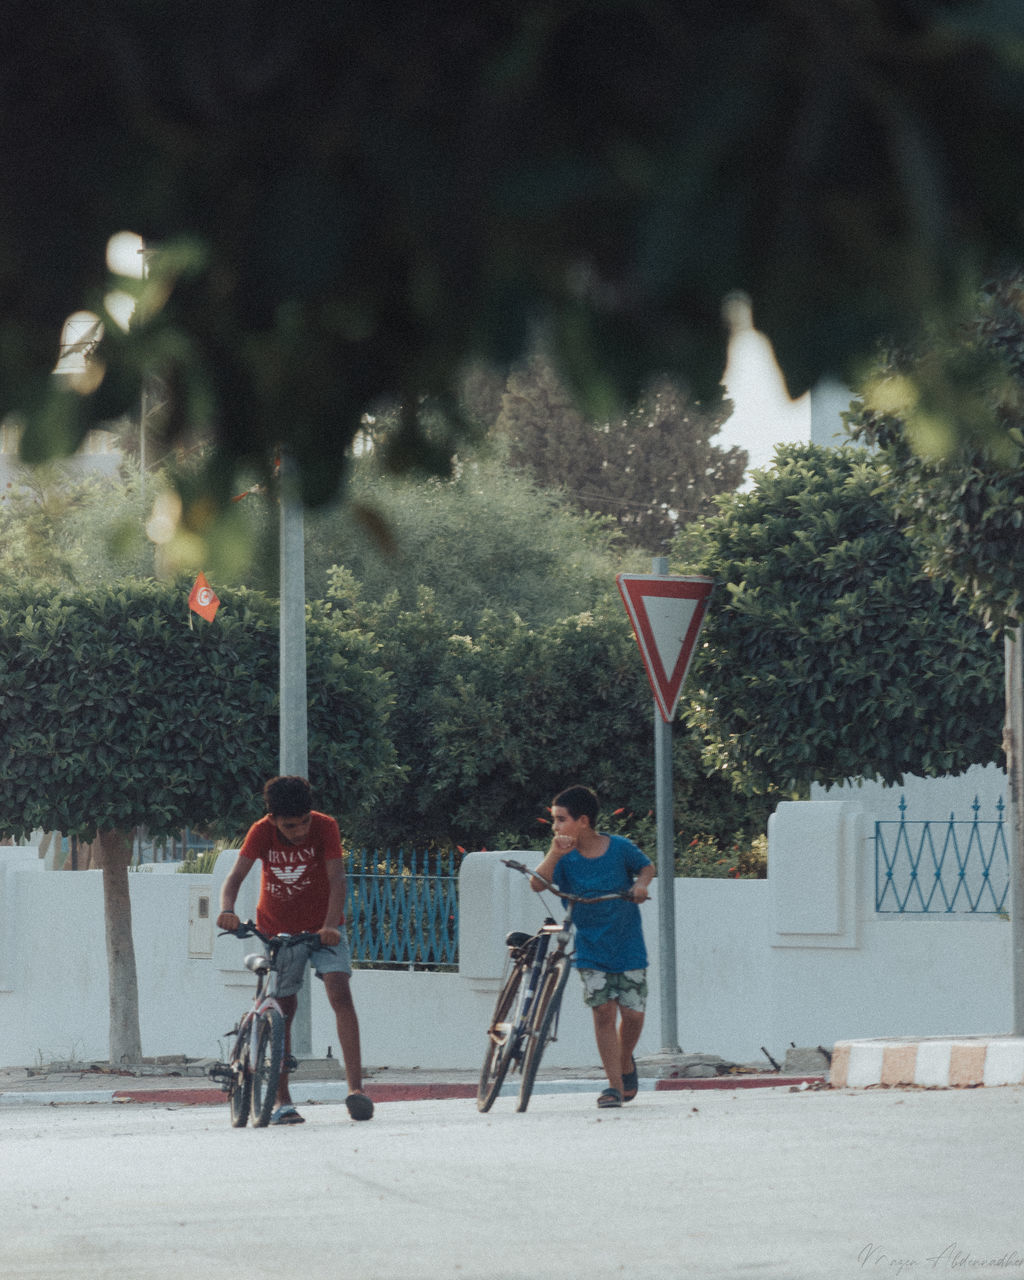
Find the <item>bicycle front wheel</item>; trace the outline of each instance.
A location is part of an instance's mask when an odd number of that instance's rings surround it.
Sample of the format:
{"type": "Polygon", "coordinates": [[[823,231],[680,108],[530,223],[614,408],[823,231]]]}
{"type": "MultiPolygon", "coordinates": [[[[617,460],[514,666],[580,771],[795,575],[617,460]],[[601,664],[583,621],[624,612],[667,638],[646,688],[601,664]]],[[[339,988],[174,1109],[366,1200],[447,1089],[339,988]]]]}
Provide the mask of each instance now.
{"type": "Polygon", "coordinates": [[[524,962],[518,961],[514,966],[498,998],[488,1032],[488,1045],[478,1085],[477,1104],[479,1112],[487,1112],[498,1095],[516,1050],[517,1041],[520,1037],[511,1021],[519,992],[528,968],[524,962]]]}
{"type": "Polygon", "coordinates": [[[527,1108],[544,1051],[549,1041],[553,1039],[562,997],[571,966],[569,956],[561,955],[554,958],[546,969],[534,1006],[527,1032],[521,1082],[517,1105],[517,1112],[524,1112],[527,1108]]]}
{"type": "Polygon", "coordinates": [[[283,1016],[275,1009],[269,1009],[258,1016],[258,1024],[255,1041],[255,1050],[251,1066],[252,1106],[252,1124],[256,1127],[265,1127],[269,1122],[274,1106],[284,1056],[285,1026],[283,1016]]]}
{"type": "Polygon", "coordinates": [[[233,1078],[228,1091],[231,1121],[232,1127],[246,1127],[250,1112],[252,1088],[252,1077],[249,1058],[248,1026],[238,1033],[229,1061],[229,1065],[233,1073],[233,1078]]]}

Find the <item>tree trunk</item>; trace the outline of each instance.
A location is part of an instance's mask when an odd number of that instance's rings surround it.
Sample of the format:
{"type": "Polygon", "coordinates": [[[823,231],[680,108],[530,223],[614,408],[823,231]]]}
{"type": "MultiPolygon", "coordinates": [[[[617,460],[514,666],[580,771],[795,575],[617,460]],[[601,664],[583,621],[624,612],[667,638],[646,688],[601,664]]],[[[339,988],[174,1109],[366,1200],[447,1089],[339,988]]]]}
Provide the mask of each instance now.
{"type": "Polygon", "coordinates": [[[112,829],[99,832],[93,847],[98,854],[102,872],[109,983],[109,1049],[111,1066],[140,1061],[142,1055],[139,1016],[137,974],[132,933],[128,867],[132,854],[132,841],[125,831],[112,829]]]}

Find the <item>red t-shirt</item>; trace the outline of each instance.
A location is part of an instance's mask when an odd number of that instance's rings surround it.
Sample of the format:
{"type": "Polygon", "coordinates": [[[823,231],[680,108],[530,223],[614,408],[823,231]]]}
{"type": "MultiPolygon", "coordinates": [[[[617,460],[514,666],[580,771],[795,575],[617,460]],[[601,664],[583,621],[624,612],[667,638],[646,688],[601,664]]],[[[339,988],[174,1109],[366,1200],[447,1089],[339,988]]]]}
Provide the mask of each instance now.
{"type": "Polygon", "coordinates": [[[257,908],[257,926],[265,933],[316,931],[323,926],[329,899],[329,885],[326,862],[344,857],[337,822],[328,815],[313,810],[308,835],[298,843],[286,841],[268,815],[253,825],[247,833],[239,856],[261,863],[261,885],[257,908]]]}

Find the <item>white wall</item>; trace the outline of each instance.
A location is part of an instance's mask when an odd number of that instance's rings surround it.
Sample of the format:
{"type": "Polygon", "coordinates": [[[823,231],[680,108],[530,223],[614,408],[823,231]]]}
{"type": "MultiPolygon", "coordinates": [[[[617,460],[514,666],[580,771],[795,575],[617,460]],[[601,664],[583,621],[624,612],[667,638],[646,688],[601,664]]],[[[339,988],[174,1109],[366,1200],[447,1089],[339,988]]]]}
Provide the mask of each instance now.
{"type": "MultiPolygon", "coordinates": [[[[780,1062],[788,1046],[826,1045],[850,1037],[1007,1033],[1012,1022],[1010,926],[999,918],[886,917],[874,913],[873,799],[854,787],[832,799],[780,805],[769,825],[769,877],[766,881],[676,880],[678,1025],[683,1050],[765,1064],[764,1047],[780,1062]]],[[[108,1054],[107,981],[100,872],[48,871],[33,849],[0,849],[0,1066],[26,1066],[55,1059],[104,1060],[108,1054]]],[[[357,971],[353,980],[367,1067],[476,1068],[482,1059],[485,1029],[498,987],[507,930],[536,928],[545,913],[544,902],[492,852],[465,858],[460,882],[460,973],[357,971]]],[[[248,944],[214,935],[219,886],[235,855],[223,854],[212,876],[136,873],[130,878],[144,1055],[221,1056],[231,1027],[250,996],[254,980],[242,963],[248,944]]],[[[550,1066],[596,1064],[589,1013],[570,984],[559,1041],[549,1049],[550,1066]]],[[[651,963],[649,1013],[639,1053],[664,1049],[660,1028],[658,911],[654,900],[642,909],[651,963]]],[[[312,1037],[313,1056],[338,1055],[336,1031],[320,984],[313,982],[312,1037]]],[[[948,818],[945,800],[913,803],[913,817],[948,818]]],[[[251,876],[237,904],[242,915],[253,914],[257,877],[251,876]]]]}
{"type": "Polygon", "coordinates": [[[976,797],[980,805],[979,816],[981,820],[996,820],[998,801],[1010,802],[1005,770],[991,763],[985,766],[973,765],[962,774],[938,779],[906,775],[902,786],[891,786],[875,781],[856,780],[828,788],[813,783],[810,790],[810,800],[848,800],[859,806],[871,822],[899,820],[899,801],[905,798],[907,820],[944,820],[954,813],[959,821],[973,818],[972,807],[976,797]]]}

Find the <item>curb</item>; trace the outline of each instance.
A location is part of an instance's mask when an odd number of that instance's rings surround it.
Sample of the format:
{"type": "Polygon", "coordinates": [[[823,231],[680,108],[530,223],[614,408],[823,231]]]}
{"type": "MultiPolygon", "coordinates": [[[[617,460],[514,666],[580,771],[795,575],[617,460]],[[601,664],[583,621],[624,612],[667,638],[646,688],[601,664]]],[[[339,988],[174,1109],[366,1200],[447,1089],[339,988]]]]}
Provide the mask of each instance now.
{"type": "MultiPolygon", "coordinates": [[[[119,1090],[7,1091],[0,1094],[0,1107],[129,1104],[196,1106],[225,1104],[227,1095],[219,1088],[185,1088],[119,1090]]],[[[645,1079],[639,1080],[639,1092],[741,1089],[776,1087],[806,1088],[823,1083],[821,1076],[770,1076],[645,1079]]],[[[445,1099],[476,1099],[477,1084],[467,1083],[368,1084],[366,1091],[376,1104],[445,1099]]],[[[297,1085],[293,1079],[290,1086],[295,1105],[326,1105],[343,1103],[348,1091],[344,1082],[311,1082],[297,1085]]],[[[533,1095],[600,1092],[603,1081],[595,1079],[538,1080],[533,1089],[533,1095]]],[[[505,1084],[499,1097],[514,1097],[518,1091],[518,1084],[505,1084]]]]}
{"type": "Polygon", "coordinates": [[[907,1086],[931,1088],[962,1088],[1024,1084],[1024,1038],[1003,1035],[837,1041],[833,1050],[830,1078],[833,1088],[857,1088],[907,1086]]]}

